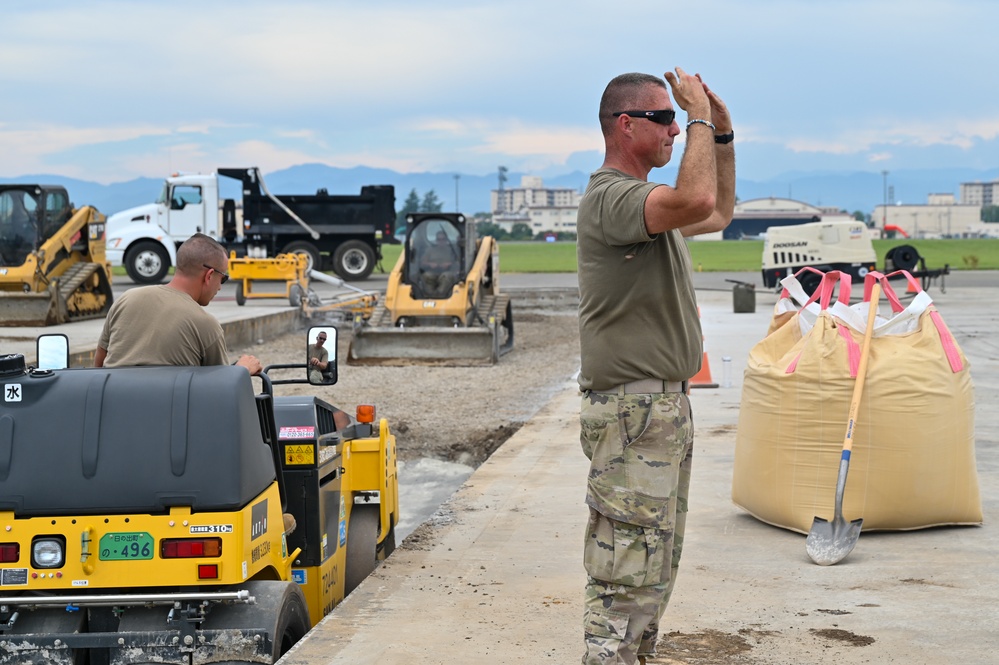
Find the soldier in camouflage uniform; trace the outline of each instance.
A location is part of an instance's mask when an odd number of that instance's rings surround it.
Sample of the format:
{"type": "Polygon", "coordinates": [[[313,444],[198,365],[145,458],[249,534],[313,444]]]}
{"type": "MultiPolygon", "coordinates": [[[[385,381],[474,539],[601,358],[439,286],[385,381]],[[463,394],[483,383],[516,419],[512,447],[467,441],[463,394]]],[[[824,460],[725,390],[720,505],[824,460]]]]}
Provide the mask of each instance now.
{"type": "Polygon", "coordinates": [[[600,120],[606,146],[604,166],[592,174],[577,217],[580,301],[581,387],[581,447],[591,462],[586,499],[590,514],[585,535],[584,566],[588,576],[584,619],[585,665],[634,664],[654,654],[660,620],[672,592],[682,550],[691,472],[693,427],[686,381],[699,370],[703,352],[699,319],[684,236],[721,230],[730,222],[735,199],[731,119],[722,100],[700,80],[679,70],[665,74],[678,105],[688,113],[686,146],[675,188],[647,181],[648,172],[669,162],[678,128],[665,82],[646,74],[626,74],[611,80],[600,102],[600,120]]]}

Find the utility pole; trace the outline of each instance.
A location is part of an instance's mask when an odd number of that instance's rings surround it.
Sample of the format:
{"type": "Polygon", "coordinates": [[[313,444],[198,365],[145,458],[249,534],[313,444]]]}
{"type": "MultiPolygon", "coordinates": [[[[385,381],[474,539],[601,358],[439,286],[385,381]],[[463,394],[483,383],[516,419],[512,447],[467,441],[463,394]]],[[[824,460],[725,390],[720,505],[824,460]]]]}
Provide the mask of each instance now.
{"type": "Polygon", "coordinates": [[[887,177],[889,172],[886,170],[882,170],[883,182],[883,209],[882,232],[886,225],[886,221],[888,200],[887,177]]]}
{"type": "Polygon", "coordinates": [[[459,195],[459,184],[460,174],[454,174],[455,186],[455,212],[460,212],[459,195]]]}
{"type": "Polygon", "coordinates": [[[497,208],[496,212],[500,213],[504,213],[504,184],[507,180],[506,174],[508,170],[506,166],[499,166],[498,181],[498,187],[497,208]]]}

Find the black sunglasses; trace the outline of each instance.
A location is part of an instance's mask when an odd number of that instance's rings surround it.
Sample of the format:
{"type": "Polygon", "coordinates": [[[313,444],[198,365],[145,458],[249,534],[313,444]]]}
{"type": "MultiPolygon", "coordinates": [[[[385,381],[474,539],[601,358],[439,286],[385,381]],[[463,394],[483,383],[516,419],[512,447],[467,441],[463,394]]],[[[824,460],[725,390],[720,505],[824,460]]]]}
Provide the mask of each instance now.
{"type": "Polygon", "coordinates": [[[612,114],[615,118],[621,115],[625,115],[635,118],[644,118],[656,123],[664,125],[670,125],[674,121],[676,114],[675,109],[664,109],[662,110],[633,110],[617,112],[612,114]]]}
{"type": "Polygon", "coordinates": [[[220,275],[221,280],[221,284],[224,285],[229,279],[229,275],[226,273],[206,264],[203,264],[203,267],[207,269],[212,270],[220,275]]]}

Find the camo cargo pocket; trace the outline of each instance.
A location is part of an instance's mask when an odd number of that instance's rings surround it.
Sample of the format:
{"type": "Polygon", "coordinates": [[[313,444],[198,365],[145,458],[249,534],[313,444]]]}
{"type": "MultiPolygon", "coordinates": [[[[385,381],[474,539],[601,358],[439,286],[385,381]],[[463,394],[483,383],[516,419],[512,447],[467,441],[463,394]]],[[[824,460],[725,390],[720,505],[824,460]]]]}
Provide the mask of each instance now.
{"type": "Polygon", "coordinates": [[[608,640],[620,641],[625,638],[630,617],[627,613],[614,611],[602,608],[588,608],[584,615],[584,633],[591,636],[608,640]]]}
{"type": "Polygon", "coordinates": [[[602,515],[591,507],[584,553],[584,568],[590,577],[605,582],[638,587],[664,584],[670,580],[673,543],[673,532],[650,527],[645,527],[619,522],[602,515]]]}
{"type": "Polygon", "coordinates": [[[681,473],[681,465],[690,448],[692,436],[689,402],[684,395],[677,393],[650,395],[646,394],[612,395],[590,393],[583,397],[581,409],[581,445],[591,461],[588,479],[587,504],[615,521],[672,531],[677,489],[681,473]]]}

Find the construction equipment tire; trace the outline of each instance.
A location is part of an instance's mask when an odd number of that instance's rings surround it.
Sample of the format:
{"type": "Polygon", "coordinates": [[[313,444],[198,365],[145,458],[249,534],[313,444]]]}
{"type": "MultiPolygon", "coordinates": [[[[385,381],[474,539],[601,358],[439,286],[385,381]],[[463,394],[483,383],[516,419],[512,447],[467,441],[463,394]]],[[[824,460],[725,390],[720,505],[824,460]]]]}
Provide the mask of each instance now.
{"type": "Polygon", "coordinates": [[[377,566],[377,538],[379,527],[379,506],[354,505],[348,523],[345,580],[345,596],[358,586],[377,566]]]}
{"type": "MultiPolygon", "coordinates": [[[[305,597],[300,587],[293,582],[262,580],[253,580],[243,584],[240,588],[246,588],[255,599],[255,604],[237,604],[213,608],[205,619],[202,629],[218,629],[233,628],[266,630],[272,639],[272,658],[274,663],[310,630],[311,625],[305,597]]],[[[240,664],[243,661],[221,661],[240,664]]]]}

